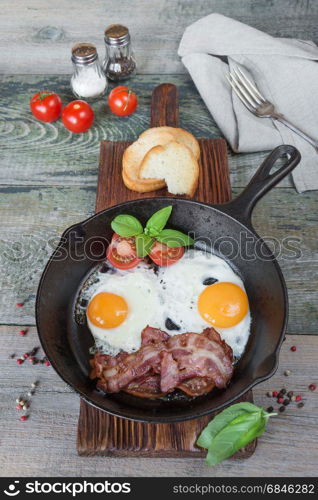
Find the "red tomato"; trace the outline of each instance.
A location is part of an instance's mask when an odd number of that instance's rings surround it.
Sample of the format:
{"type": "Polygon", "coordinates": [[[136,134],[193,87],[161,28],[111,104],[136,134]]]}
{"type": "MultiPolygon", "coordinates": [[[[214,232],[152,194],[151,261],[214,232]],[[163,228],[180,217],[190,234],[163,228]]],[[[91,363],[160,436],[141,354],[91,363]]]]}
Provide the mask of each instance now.
{"type": "Polygon", "coordinates": [[[106,255],[109,262],[115,267],[119,269],[130,269],[138,265],[138,264],[142,259],[138,258],[136,254],[136,250],[135,239],[131,237],[124,238],[115,233],[109,246],[106,255]]]}
{"type": "Polygon", "coordinates": [[[69,130],[75,133],[81,133],[86,131],[90,128],[93,123],[94,119],[94,112],[90,105],[84,101],[80,100],[75,100],[66,105],[63,110],[62,115],[62,121],[65,127],[69,130]]]}
{"type": "Polygon", "coordinates": [[[138,103],[137,97],[135,93],[131,91],[128,87],[124,86],[118,86],[113,89],[110,93],[108,97],[108,103],[111,111],[115,114],[119,116],[127,116],[131,114],[136,110],[138,103]]]}
{"type": "Polygon", "coordinates": [[[56,93],[49,91],[42,91],[37,93],[31,98],[30,103],[30,108],[33,115],[39,120],[45,122],[50,122],[54,121],[58,119],[61,113],[62,107],[62,102],[60,98],[56,93]]]}
{"type": "Polygon", "coordinates": [[[184,254],[184,247],[171,248],[164,244],[159,242],[156,242],[150,251],[149,255],[153,262],[159,266],[169,266],[175,263],[180,259],[181,259],[184,254]]]}

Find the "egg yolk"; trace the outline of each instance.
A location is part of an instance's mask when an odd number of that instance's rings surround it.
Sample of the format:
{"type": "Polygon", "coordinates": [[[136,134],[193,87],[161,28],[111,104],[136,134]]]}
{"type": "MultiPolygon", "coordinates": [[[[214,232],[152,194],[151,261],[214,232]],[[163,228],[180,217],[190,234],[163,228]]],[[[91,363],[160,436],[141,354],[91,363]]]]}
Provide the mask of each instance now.
{"type": "Polygon", "coordinates": [[[248,300],[245,291],[239,286],[233,283],[227,282],[219,282],[205,288],[203,292],[200,295],[198,301],[198,309],[200,314],[204,320],[216,327],[223,328],[229,328],[239,323],[244,318],[248,311],[248,300]]]}
{"type": "Polygon", "coordinates": [[[124,298],[116,294],[107,292],[102,292],[95,295],[90,302],[87,309],[87,315],[90,322],[95,326],[106,329],[118,327],[126,319],[128,312],[128,305],[124,298]]]}

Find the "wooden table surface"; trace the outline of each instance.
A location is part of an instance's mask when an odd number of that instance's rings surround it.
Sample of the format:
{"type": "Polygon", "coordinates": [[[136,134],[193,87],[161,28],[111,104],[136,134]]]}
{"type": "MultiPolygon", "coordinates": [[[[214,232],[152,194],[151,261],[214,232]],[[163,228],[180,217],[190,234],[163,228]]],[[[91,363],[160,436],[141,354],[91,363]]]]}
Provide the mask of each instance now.
{"type": "MultiPolygon", "coordinates": [[[[258,204],[253,219],[256,230],[268,239],[280,262],[289,289],[290,309],[287,339],[283,347],[276,376],[255,388],[255,403],[268,407],[271,401],[265,395],[266,391],[286,387],[304,395],[305,406],[300,409],[291,404],[283,414],[270,422],[267,432],[261,437],[254,457],[246,461],[227,461],[215,468],[209,468],[199,459],[114,459],[77,457],[75,445],[79,402],[77,396],[60,380],[51,367],[24,365],[18,366],[10,354],[21,354],[39,343],[34,325],[34,302],[38,281],[46,261],[63,230],[72,223],[82,220],[93,213],[96,189],[99,143],[101,139],[120,140],[133,139],[149,125],[149,103],[152,90],[158,83],[171,82],[179,86],[181,125],[199,137],[217,137],[221,134],[183,68],[176,53],[181,34],[187,25],[214,10],[231,16],[274,35],[318,40],[318,5],[316,1],[280,0],[271,3],[266,0],[183,0],[123,1],[115,4],[109,0],[67,1],[5,0],[2,4],[2,20],[0,34],[1,97],[0,102],[0,204],[2,229],[0,240],[0,355],[1,425],[4,430],[0,438],[0,475],[41,476],[119,476],[123,475],[148,476],[261,476],[315,475],[318,463],[318,391],[311,393],[308,384],[318,382],[317,366],[318,344],[317,330],[318,268],[317,254],[318,203],[317,192],[296,193],[289,178],[285,180],[258,204]],[[84,135],[71,135],[60,123],[44,124],[34,120],[28,109],[29,96],[41,89],[52,89],[58,92],[65,103],[72,100],[69,87],[70,49],[73,43],[84,40],[95,42],[103,55],[102,33],[105,25],[117,21],[125,23],[131,28],[140,74],[133,80],[133,86],[140,98],[138,112],[126,119],[111,116],[103,102],[95,103],[96,125],[84,135]],[[19,422],[14,399],[27,392],[33,380],[39,380],[40,384],[33,399],[30,419],[26,423],[19,422]],[[23,338],[17,333],[24,326],[29,326],[29,333],[23,338]],[[287,379],[283,374],[287,368],[293,372],[287,379]],[[25,302],[24,308],[16,308],[16,302],[25,302]],[[298,345],[295,353],[290,351],[290,345],[298,345]]],[[[233,195],[239,193],[267,153],[233,155],[228,152],[233,195]]]]}

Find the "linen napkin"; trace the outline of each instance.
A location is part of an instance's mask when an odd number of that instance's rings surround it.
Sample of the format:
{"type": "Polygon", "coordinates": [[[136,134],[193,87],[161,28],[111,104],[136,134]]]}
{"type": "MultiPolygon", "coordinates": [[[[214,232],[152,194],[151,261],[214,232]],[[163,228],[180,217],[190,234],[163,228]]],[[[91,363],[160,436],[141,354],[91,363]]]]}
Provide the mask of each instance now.
{"type": "Polygon", "coordinates": [[[314,42],[274,37],[237,21],[219,14],[214,13],[195,22],[186,29],[180,43],[178,53],[191,76],[203,100],[234,151],[239,152],[252,152],[272,149],[282,143],[294,145],[301,153],[303,159],[292,175],[297,192],[318,189],[318,154],[314,147],[309,144],[282,124],[271,119],[256,117],[247,110],[232,90],[225,76],[232,67],[238,66],[254,81],[263,95],[274,104],[278,112],[307,133],[318,140],[318,56],[318,48],[314,42]]]}

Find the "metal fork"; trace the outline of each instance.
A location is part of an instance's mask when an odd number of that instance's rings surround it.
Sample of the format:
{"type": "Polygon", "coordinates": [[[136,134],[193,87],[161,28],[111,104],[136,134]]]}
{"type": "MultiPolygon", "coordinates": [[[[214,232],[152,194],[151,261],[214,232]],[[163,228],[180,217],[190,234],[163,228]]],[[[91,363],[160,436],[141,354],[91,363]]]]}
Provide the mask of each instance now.
{"type": "Polygon", "coordinates": [[[318,153],[318,141],[311,137],[299,128],[290,122],[281,114],[275,110],[275,106],[262,95],[254,84],[239,67],[232,69],[227,78],[231,86],[239,98],[250,112],[259,117],[264,118],[271,118],[280,122],[311,144],[316,150],[318,153]]]}

